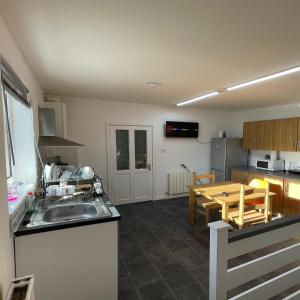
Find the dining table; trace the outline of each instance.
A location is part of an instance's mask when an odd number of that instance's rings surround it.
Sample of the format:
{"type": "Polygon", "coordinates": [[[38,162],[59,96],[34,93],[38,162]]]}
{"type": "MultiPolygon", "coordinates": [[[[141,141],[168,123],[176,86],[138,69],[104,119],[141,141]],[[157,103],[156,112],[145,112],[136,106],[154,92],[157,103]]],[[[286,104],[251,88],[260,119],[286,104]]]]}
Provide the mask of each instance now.
{"type": "MultiPolygon", "coordinates": [[[[223,181],[225,182],[220,182],[208,184],[194,185],[188,186],[189,192],[189,224],[195,224],[196,218],[196,199],[197,195],[204,197],[209,200],[214,201],[220,204],[222,208],[222,219],[226,222],[228,222],[228,214],[230,206],[238,205],[240,200],[240,196],[241,184],[236,182],[228,181],[223,181]]],[[[264,199],[266,193],[254,191],[254,188],[250,186],[245,185],[245,192],[247,195],[247,200],[256,199],[264,199]]],[[[272,192],[269,192],[270,200],[270,208],[269,212],[271,215],[272,209],[272,197],[276,194],[272,192]]]]}

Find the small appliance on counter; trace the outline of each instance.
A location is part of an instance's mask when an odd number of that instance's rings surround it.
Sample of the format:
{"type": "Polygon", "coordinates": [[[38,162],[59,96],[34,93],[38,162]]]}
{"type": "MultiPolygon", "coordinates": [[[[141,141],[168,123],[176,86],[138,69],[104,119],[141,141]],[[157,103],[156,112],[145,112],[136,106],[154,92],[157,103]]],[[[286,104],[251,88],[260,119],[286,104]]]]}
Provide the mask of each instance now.
{"type": "Polygon", "coordinates": [[[283,171],[285,168],[283,159],[257,159],[256,162],[255,167],[258,169],[260,169],[274,172],[275,171],[283,171]]]}
{"type": "Polygon", "coordinates": [[[226,132],[223,130],[219,130],[218,133],[218,137],[221,138],[226,138],[226,132]]]}

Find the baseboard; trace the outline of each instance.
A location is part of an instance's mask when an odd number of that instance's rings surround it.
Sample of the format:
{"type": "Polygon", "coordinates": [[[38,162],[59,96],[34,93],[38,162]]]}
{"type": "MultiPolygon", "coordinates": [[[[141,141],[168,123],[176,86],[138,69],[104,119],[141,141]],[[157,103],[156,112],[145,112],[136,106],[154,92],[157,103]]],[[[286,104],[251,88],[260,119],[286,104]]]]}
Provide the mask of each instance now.
{"type": "Polygon", "coordinates": [[[184,194],[179,194],[171,195],[167,194],[166,197],[166,199],[172,199],[177,198],[188,197],[188,193],[182,193],[184,194]]]}
{"type": "Polygon", "coordinates": [[[156,195],[155,200],[162,200],[171,199],[184,197],[188,197],[188,193],[183,193],[185,194],[177,194],[173,195],[165,194],[164,196],[160,195],[162,196],[157,196],[156,195]]]}

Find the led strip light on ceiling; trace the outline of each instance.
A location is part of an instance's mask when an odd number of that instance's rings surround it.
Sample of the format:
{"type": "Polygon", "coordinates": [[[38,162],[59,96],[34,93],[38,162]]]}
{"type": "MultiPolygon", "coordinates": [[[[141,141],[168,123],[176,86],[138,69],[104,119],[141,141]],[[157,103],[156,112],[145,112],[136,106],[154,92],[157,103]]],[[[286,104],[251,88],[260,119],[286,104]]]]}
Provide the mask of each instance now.
{"type": "Polygon", "coordinates": [[[194,102],[204,99],[220,94],[220,92],[214,91],[216,92],[212,92],[198,97],[190,99],[191,100],[184,101],[177,104],[177,106],[180,106],[188,104],[194,102]]]}
{"type": "Polygon", "coordinates": [[[230,87],[225,90],[230,91],[235,90],[237,89],[248,86],[258,83],[273,79],[291,74],[300,71],[300,66],[296,66],[298,67],[289,68],[291,69],[286,70],[276,73],[266,76],[253,80],[246,82],[233,86],[230,87]]]}
{"type": "MultiPolygon", "coordinates": [[[[225,92],[226,91],[232,91],[241,88],[253,85],[258,83],[288,75],[294,73],[299,72],[300,70],[300,66],[297,66],[292,68],[282,71],[269,75],[253,80],[242,83],[226,88],[225,92]]],[[[214,96],[218,95],[222,92],[215,91],[207,94],[184,101],[177,104],[177,106],[180,106],[188,104],[208,98],[214,96]]]]}

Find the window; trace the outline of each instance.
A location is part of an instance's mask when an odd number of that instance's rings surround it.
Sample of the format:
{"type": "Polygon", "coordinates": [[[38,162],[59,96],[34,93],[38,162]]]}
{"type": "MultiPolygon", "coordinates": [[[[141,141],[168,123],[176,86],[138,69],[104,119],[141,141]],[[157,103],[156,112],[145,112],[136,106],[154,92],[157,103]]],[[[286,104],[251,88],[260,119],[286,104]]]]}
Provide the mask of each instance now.
{"type": "Polygon", "coordinates": [[[134,131],[135,137],[135,168],[138,169],[146,169],[147,167],[147,131],[145,130],[136,130],[134,131]]]}
{"type": "Polygon", "coordinates": [[[6,156],[7,178],[13,177],[16,181],[25,181],[28,183],[35,183],[36,179],[36,161],[34,139],[33,116],[31,107],[26,106],[9,93],[5,91],[5,93],[4,102],[5,126],[5,140],[6,156]]]}
{"type": "Polygon", "coordinates": [[[6,169],[7,179],[11,178],[13,173],[12,172],[13,165],[15,164],[14,159],[14,157],[12,145],[12,134],[10,131],[10,127],[8,123],[11,118],[11,112],[7,103],[8,93],[4,92],[3,106],[3,110],[5,137],[5,147],[6,165],[6,169]]]}
{"type": "Polygon", "coordinates": [[[6,171],[9,182],[17,183],[21,181],[30,184],[36,183],[37,177],[34,130],[32,109],[28,100],[28,91],[27,89],[3,59],[1,59],[1,77],[3,92],[3,114],[4,126],[5,144],[6,166],[6,171]]]}
{"type": "Polygon", "coordinates": [[[117,129],[116,132],[116,150],[117,166],[117,170],[128,170],[130,169],[129,150],[129,131],[127,130],[117,129]]]}

